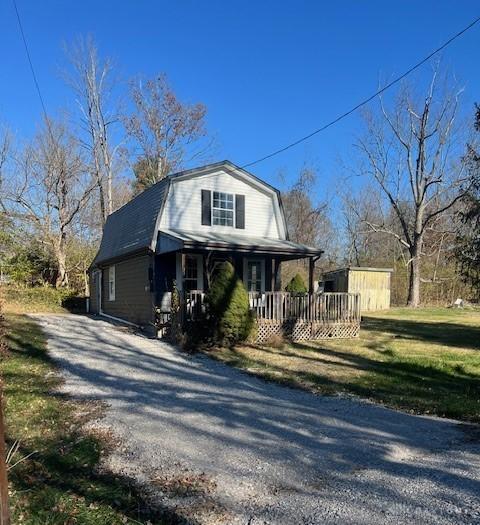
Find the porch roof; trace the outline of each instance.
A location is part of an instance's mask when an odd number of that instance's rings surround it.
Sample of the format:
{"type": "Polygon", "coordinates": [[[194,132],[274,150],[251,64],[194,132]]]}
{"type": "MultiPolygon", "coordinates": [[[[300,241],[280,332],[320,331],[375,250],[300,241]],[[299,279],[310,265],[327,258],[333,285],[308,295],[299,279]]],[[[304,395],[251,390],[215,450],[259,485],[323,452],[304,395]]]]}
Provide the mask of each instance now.
{"type": "Polygon", "coordinates": [[[156,250],[158,254],[181,250],[193,250],[232,251],[247,253],[281,255],[292,259],[310,257],[319,257],[323,252],[323,250],[285,240],[262,237],[254,237],[235,234],[228,234],[213,232],[195,232],[179,230],[160,230],[156,250]]]}

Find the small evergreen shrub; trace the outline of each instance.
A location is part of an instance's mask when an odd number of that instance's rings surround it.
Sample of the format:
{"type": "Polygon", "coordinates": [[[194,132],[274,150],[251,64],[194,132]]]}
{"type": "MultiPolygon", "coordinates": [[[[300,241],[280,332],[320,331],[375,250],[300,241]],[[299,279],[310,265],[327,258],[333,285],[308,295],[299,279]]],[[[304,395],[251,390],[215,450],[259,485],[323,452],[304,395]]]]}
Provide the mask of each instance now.
{"type": "Polygon", "coordinates": [[[298,272],[290,281],[287,285],[285,289],[288,292],[295,294],[300,294],[305,293],[307,292],[307,288],[304,281],[302,277],[298,272]]]}
{"type": "Polygon", "coordinates": [[[224,344],[233,344],[247,339],[252,329],[253,323],[253,316],[250,310],[249,305],[248,294],[243,283],[236,274],[234,268],[230,262],[223,262],[218,269],[214,277],[206,296],[206,301],[208,306],[210,321],[214,339],[218,342],[224,344]]]}

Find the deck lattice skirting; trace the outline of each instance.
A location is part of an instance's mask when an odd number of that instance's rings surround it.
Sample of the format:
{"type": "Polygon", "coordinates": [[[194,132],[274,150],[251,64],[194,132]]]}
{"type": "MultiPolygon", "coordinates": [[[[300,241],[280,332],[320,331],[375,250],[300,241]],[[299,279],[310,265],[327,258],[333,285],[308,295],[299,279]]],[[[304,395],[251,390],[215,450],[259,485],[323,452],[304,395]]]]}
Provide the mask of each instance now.
{"type": "Polygon", "coordinates": [[[266,343],[274,336],[280,336],[295,342],[299,341],[328,339],[333,338],[351,338],[359,336],[360,324],[343,323],[327,324],[316,321],[285,321],[285,322],[257,319],[257,330],[255,342],[260,343],[266,343]]]}

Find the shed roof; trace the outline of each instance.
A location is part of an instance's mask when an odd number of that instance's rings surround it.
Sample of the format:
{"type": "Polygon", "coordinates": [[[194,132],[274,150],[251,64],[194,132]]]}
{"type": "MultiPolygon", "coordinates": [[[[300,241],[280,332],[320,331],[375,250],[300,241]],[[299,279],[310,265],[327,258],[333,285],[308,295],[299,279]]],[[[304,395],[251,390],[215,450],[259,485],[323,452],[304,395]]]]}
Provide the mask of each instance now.
{"type": "Polygon", "coordinates": [[[324,278],[326,276],[332,275],[336,273],[348,271],[357,271],[380,272],[387,272],[391,273],[394,271],[393,268],[389,268],[367,267],[360,267],[350,266],[348,267],[340,268],[332,271],[324,272],[323,274],[324,278]]]}

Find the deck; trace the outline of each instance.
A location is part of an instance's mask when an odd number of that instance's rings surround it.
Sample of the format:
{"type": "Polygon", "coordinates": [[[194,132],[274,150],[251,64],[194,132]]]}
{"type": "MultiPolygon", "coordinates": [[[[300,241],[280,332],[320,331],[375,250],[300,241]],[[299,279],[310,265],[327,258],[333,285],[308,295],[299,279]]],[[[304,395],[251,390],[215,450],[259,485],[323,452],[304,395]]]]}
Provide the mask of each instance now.
{"type": "MultiPolygon", "coordinates": [[[[256,341],[260,343],[266,342],[274,336],[283,336],[293,341],[316,340],[330,338],[348,338],[358,336],[360,327],[360,294],[350,293],[293,294],[286,292],[265,292],[263,293],[249,293],[249,299],[250,307],[254,314],[257,326],[256,341]]],[[[184,319],[186,323],[197,320],[206,313],[205,302],[205,294],[200,291],[192,291],[185,294],[183,305],[184,319]]]]}

